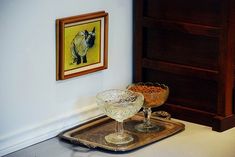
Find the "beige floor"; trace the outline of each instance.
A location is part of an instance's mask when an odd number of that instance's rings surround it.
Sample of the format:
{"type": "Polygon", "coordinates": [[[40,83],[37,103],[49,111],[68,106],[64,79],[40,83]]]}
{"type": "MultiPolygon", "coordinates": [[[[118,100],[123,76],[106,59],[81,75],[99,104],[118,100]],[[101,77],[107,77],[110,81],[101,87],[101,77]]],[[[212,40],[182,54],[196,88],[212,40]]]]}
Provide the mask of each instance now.
{"type": "Polygon", "coordinates": [[[208,127],[196,124],[183,121],[175,120],[185,124],[185,130],[175,135],[155,143],[131,152],[127,153],[121,153],[104,152],[99,150],[93,149],[87,149],[83,147],[75,147],[72,145],[59,140],[58,138],[54,138],[46,141],[27,148],[5,156],[6,157],[110,157],[120,157],[118,156],[127,157],[184,157],[235,157],[235,128],[226,131],[221,133],[213,131],[208,127]]]}

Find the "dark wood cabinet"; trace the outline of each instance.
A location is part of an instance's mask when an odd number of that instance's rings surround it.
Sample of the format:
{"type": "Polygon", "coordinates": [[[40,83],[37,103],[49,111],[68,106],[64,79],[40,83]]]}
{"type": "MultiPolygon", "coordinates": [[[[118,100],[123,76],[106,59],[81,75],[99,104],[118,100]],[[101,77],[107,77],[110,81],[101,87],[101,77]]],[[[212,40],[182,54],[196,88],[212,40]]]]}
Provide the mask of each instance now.
{"type": "Polygon", "coordinates": [[[164,109],[171,113],[173,117],[198,123],[211,126],[213,130],[219,131],[223,131],[235,126],[235,109],[233,100],[234,94],[234,65],[235,61],[234,57],[235,47],[235,0],[141,0],[133,0],[134,29],[133,36],[134,42],[133,46],[134,82],[158,82],[167,84],[170,88],[169,100],[159,109],[164,109]]]}

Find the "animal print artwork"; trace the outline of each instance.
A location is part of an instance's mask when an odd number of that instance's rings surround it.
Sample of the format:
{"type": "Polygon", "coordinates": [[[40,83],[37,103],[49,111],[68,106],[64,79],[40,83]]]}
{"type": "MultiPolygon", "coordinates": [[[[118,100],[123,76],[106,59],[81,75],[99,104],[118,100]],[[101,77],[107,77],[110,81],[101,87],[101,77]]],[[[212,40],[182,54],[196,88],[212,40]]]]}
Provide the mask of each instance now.
{"type": "Polygon", "coordinates": [[[73,39],[71,43],[71,44],[70,48],[73,60],[73,64],[77,64],[78,65],[82,63],[87,63],[88,61],[87,54],[90,48],[92,48],[94,46],[96,37],[95,30],[95,26],[92,31],[89,32],[88,30],[81,31],[77,33],[75,37],[73,39]]]}
{"type": "Polygon", "coordinates": [[[104,11],[98,11],[96,12],[90,13],[61,18],[56,20],[56,80],[63,80],[71,78],[78,76],[87,74],[102,70],[107,69],[108,65],[108,59],[107,55],[108,47],[108,13],[104,11]]]}

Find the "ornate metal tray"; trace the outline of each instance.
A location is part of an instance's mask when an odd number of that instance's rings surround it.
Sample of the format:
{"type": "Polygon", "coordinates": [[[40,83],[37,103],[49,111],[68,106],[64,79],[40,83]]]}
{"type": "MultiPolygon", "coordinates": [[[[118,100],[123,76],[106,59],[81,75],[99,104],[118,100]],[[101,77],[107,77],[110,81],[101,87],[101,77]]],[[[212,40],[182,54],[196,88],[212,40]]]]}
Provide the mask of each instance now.
{"type": "Polygon", "coordinates": [[[170,120],[154,117],[151,118],[153,122],[158,124],[162,129],[158,132],[143,133],[135,130],[134,127],[136,124],[142,122],[143,118],[142,114],[139,113],[131,118],[124,121],[124,127],[125,131],[129,133],[134,137],[134,141],[130,143],[123,145],[116,145],[105,142],[104,136],[112,132],[115,132],[115,121],[108,117],[104,116],[91,121],[81,125],[73,128],[58,135],[63,139],[67,140],[74,144],[84,145],[88,147],[96,148],[100,148],[113,151],[128,151],[133,150],[152,143],[175,134],[181,131],[185,128],[184,124],[170,120]]]}

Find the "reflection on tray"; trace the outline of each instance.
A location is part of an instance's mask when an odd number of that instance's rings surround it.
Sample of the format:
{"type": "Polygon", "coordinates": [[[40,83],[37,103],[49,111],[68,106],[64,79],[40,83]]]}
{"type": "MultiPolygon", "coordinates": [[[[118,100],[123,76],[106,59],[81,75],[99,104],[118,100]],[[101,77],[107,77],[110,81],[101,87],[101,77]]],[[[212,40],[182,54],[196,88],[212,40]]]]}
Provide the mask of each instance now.
{"type": "Polygon", "coordinates": [[[75,144],[81,144],[89,147],[96,148],[96,147],[105,149],[113,151],[128,151],[136,149],[151,143],[155,142],[184,130],[184,124],[170,120],[156,118],[152,117],[152,122],[158,125],[161,129],[157,132],[152,132],[146,133],[135,131],[137,130],[133,127],[137,124],[142,122],[143,118],[142,114],[137,114],[124,122],[124,127],[126,132],[130,134],[134,137],[134,141],[130,143],[121,145],[110,144],[105,141],[104,136],[105,136],[115,131],[115,121],[107,117],[101,117],[96,119],[92,121],[69,130],[62,133],[60,135],[61,138],[69,141],[75,144]]]}

